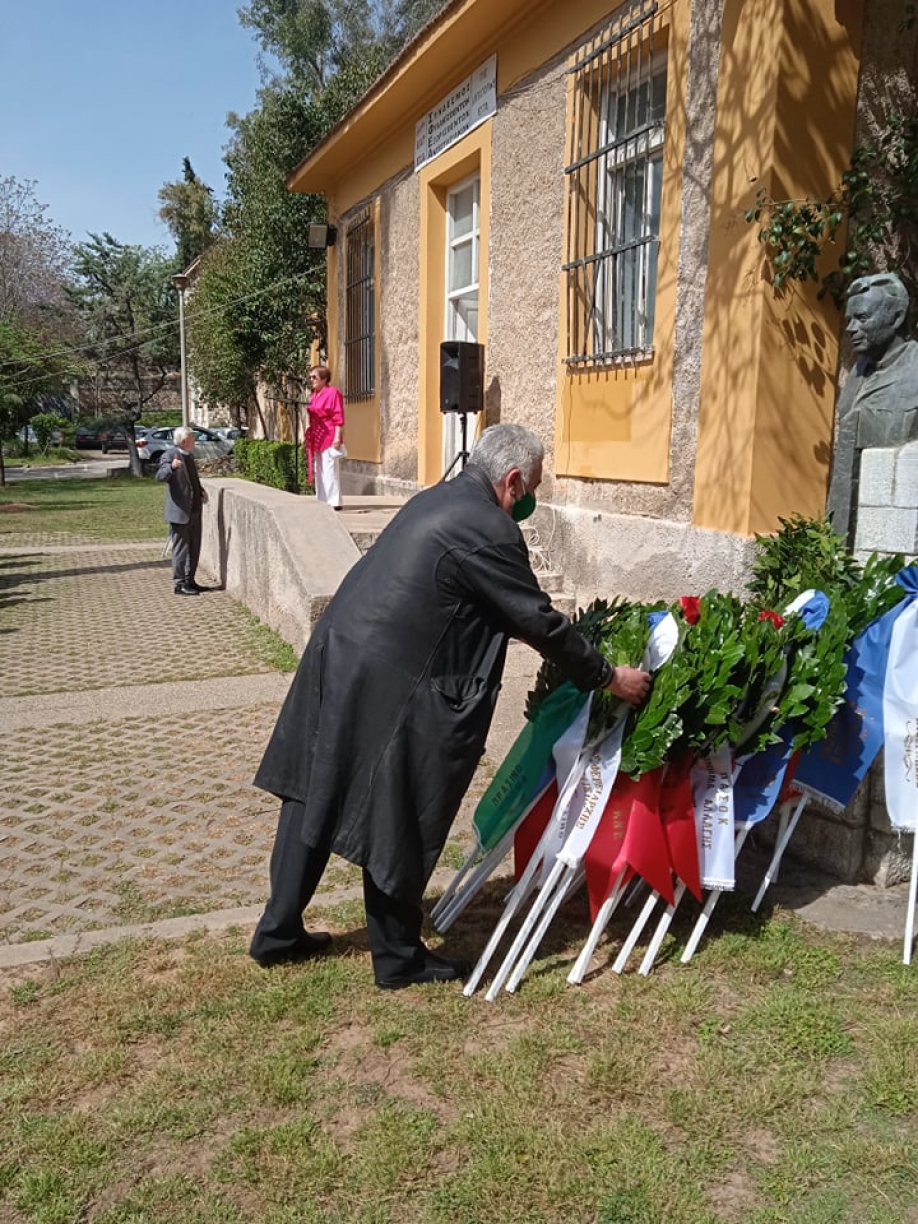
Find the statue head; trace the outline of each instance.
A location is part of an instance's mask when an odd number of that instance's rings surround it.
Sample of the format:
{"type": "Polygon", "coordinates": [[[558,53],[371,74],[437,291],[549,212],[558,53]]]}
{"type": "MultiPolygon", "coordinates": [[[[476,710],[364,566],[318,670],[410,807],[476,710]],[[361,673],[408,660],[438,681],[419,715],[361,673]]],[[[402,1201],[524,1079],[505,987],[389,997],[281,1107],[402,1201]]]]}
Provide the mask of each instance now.
{"type": "Polygon", "coordinates": [[[904,332],[909,306],[908,292],[900,278],[892,273],[882,273],[858,278],[851,283],[847,294],[846,328],[854,354],[876,361],[882,357],[895,337],[904,332]]]}

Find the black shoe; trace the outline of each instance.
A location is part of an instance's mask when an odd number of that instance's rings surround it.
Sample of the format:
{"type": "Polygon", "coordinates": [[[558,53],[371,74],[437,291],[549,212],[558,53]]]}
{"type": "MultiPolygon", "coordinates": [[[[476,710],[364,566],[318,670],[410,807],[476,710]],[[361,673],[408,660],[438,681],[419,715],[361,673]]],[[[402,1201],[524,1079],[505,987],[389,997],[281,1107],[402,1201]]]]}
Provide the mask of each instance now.
{"type": "Polygon", "coordinates": [[[323,955],[332,948],[332,935],[327,932],[306,933],[293,947],[266,952],[260,955],[249,953],[260,967],[267,968],[282,964],[302,963],[323,955]]]}
{"type": "Polygon", "coordinates": [[[174,595],[189,596],[196,596],[199,594],[199,590],[191,586],[182,584],[174,587],[174,595]]]}
{"type": "Polygon", "coordinates": [[[423,984],[461,980],[469,976],[472,969],[472,963],[465,959],[449,960],[428,952],[425,963],[420,969],[385,979],[376,979],[377,988],[388,990],[397,990],[417,984],[423,984]]]}
{"type": "Polygon", "coordinates": [[[183,585],[188,588],[189,588],[196,593],[203,593],[209,591],[210,588],[199,585],[196,581],[192,581],[183,585]]]}

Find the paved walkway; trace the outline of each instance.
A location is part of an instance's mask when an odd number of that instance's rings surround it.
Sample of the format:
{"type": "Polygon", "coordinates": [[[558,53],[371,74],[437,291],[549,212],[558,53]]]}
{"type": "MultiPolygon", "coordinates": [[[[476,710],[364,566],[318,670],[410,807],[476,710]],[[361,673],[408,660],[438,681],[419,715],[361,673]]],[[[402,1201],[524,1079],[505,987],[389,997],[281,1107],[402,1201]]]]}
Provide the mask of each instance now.
{"type": "MultiPolygon", "coordinates": [[[[167,937],[198,927],[252,926],[264,901],[277,804],[249,784],[291,678],[273,668],[252,618],[223,591],[214,590],[195,599],[176,599],[159,543],[100,544],[72,538],[17,536],[13,547],[0,548],[0,733],[0,967],[61,956],[141,930],[167,937]]],[[[905,891],[835,887],[790,869],[773,897],[825,925],[900,940],[904,921],[905,891]]],[[[469,843],[473,806],[521,726],[521,709],[539,661],[529,649],[513,644],[488,750],[449,842],[436,883],[448,881],[469,843]]],[[[327,875],[321,901],[360,895],[355,869],[337,861],[327,875]]]]}
{"type": "MultiPolygon", "coordinates": [[[[216,589],[193,599],[176,599],[160,543],[101,544],[49,536],[17,536],[15,546],[0,548],[0,734],[0,967],[70,953],[150,925],[158,934],[177,934],[194,926],[252,925],[263,905],[277,808],[273,798],[251,787],[251,779],[291,679],[267,662],[253,618],[224,592],[216,589]]],[[[467,849],[473,804],[518,729],[518,714],[537,662],[530,651],[514,646],[491,754],[485,759],[447,850],[452,863],[467,849]]],[[[356,872],[339,861],[325,877],[325,900],[359,894],[356,872]]],[[[355,525],[364,529],[368,517],[361,508],[355,525]]]]}

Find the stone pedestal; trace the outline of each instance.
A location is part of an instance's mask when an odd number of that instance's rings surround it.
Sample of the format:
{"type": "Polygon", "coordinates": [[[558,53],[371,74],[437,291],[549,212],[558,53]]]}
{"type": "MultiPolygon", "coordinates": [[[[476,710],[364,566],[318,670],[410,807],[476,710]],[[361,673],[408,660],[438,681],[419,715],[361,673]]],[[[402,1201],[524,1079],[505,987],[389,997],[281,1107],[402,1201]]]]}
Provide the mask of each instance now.
{"type": "MultiPolygon", "coordinates": [[[[792,842],[795,856],[820,866],[847,882],[869,881],[880,887],[890,887],[909,878],[913,837],[892,831],[887,813],[881,752],[849,807],[840,816],[812,802],[807,808],[792,842]]],[[[918,554],[918,441],[900,446],[864,449],[861,458],[854,553],[862,565],[873,552],[883,555],[903,554],[908,562],[918,554]]]]}
{"type": "Polygon", "coordinates": [[[858,493],[857,523],[854,546],[855,557],[863,563],[873,552],[887,555],[902,553],[910,560],[918,553],[918,441],[898,447],[866,449],[862,452],[858,493]]]}

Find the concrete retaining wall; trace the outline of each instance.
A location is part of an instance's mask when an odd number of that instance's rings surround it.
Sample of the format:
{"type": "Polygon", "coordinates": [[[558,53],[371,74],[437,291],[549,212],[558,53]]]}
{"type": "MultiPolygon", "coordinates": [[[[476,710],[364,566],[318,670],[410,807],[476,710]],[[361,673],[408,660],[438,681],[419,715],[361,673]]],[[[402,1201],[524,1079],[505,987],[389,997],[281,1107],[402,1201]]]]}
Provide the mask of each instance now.
{"type": "Polygon", "coordinates": [[[313,626],[348,571],[359,558],[359,550],[333,509],[311,497],[303,497],[237,479],[208,479],[203,482],[210,499],[204,511],[200,569],[217,581],[236,599],[298,650],[303,649],[313,626]]]}

